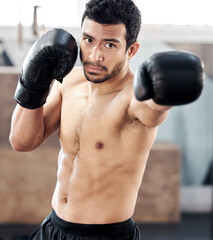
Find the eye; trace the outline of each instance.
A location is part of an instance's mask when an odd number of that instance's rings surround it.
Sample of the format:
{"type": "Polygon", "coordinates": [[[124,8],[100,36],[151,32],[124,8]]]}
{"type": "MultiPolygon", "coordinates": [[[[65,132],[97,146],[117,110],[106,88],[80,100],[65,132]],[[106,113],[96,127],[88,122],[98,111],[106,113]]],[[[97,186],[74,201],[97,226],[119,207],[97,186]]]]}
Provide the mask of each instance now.
{"type": "Polygon", "coordinates": [[[105,46],[110,49],[116,48],[114,47],[116,46],[112,43],[107,43],[105,46]]]}
{"type": "Polygon", "coordinates": [[[90,44],[94,41],[90,38],[84,38],[84,41],[89,44],[90,44]]]}

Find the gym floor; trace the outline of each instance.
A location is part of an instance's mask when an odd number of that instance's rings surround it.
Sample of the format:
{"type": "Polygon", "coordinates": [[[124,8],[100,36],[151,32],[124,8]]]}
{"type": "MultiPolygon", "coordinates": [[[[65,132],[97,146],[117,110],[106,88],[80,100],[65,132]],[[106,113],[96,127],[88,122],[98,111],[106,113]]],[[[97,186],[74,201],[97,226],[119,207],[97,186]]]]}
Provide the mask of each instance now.
{"type": "MultiPolygon", "coordinates": [[[[143,236],[143,240],[211,240],[213,236],[213,215],[209,214],[183,214],[182,217],[181,223],[177,224],[143,224],[139,225],[143,236]]],[[[16,225],[0,224],[0,240],[27,240],[30,233],[37,227],[34,225],[21,225],[23,224],[16,225]]]]}

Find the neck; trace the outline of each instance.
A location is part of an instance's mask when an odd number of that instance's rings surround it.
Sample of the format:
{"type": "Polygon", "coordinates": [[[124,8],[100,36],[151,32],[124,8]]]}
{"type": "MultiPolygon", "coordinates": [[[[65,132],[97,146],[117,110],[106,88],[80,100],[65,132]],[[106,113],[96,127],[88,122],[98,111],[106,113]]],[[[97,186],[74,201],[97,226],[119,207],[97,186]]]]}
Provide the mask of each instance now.
{"type": "Polygon", "coordinates": [[[90,83],[90,94],[94,94],[103,95],[112,93],[117,92],[124,88],[125,85],[132,81],[133,77],[133,73],[129,66],[128,68],[126,68],[113,78],[107,80],[107,81],[100,83],[90,83]]]}

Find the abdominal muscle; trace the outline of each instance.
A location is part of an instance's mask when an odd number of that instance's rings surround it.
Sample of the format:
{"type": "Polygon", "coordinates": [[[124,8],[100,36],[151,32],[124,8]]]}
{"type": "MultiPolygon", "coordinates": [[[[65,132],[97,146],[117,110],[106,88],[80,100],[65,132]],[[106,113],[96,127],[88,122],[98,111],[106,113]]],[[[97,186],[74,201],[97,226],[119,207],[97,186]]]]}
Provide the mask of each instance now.
{"type": "Polygon", "coordinates": [[[70,154],[66,154],[62,149],[59,155],[59,163],[57,177],[57,182],[52,202],[52,206],[60,218],[70,222],[89,224],[104,224],[124,221],[131,217],[133,213],[136,201],[138,191],[145,166],[145,162],[146,157],[144,157],[144,161],[142,161],[141,170],[138,171],[137,167],[132,167],[134,163],[132,162],[128,164],[127,162],[113,164],[117,159],[99,159],[98,155],[90,159],[90,158],[87,152],[87,158],[80,152],[74,155],[70,154]]]}

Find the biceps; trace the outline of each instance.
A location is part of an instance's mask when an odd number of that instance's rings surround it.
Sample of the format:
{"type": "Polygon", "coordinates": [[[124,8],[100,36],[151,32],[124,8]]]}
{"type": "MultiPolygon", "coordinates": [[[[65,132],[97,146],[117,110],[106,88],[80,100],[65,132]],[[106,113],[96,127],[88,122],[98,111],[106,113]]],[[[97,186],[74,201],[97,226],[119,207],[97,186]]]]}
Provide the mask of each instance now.
{"type": "Polygon", "coordinates": [[[44,106],[44,121],[45,135],[45,139],[46,139],[51,135],[58,129],[60,122],[61,107],[62,99],[60,91],[57,87],[53,87],[51,91],[49,97],[48,95],[47,101],[44,106]]]}

